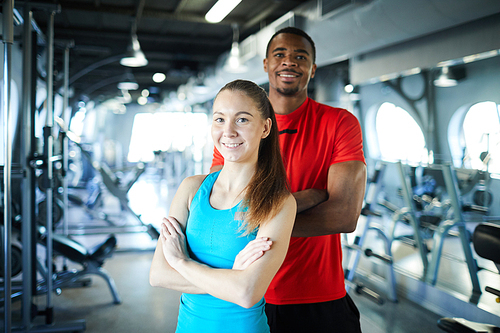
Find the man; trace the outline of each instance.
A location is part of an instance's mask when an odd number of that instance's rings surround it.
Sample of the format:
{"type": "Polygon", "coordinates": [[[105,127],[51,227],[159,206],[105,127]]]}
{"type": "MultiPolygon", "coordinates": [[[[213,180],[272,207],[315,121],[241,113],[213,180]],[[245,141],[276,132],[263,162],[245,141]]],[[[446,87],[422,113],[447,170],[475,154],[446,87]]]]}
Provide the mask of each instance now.
{"type": "MultiPolygon", "coordinates": [[[[314,41],[300,29],[289,27],[276,32],[267,46],[264,68],[269,78],[269,98],[276,113],[283,159],[293,194],[297,202],[297,214],[287,256],[266,294],[266,312],[272,333],[311,332],[360,332],[359,313],[345,289],[343,272],[340,233],[353,232],[356,227],[364,196],[366,180],[366,167],[362,147],[362,135],[358,120],[349,111],[320,104],[307,97],[307,87],[310,79],[314,77],[316,69],[314,41]]],[[[218,170],[223,162],[219,153],[215,151],[211,171],[218,170]]]]}

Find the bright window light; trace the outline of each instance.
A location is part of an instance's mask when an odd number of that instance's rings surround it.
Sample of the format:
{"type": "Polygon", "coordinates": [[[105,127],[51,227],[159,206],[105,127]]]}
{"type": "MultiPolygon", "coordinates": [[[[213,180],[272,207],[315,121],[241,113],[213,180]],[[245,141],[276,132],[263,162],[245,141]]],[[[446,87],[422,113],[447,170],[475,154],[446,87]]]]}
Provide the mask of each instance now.
{"type": "Polygon", "coordinates": [[[376,116],[376,130],[381,157],[384,160],[394,162],[400,160],[405,163],[412,164],[428,163],[428,153],[425,142],[424,136],[420,127],[410,114],[405,110],[390,103],[383,103],[379,109],[376,116]]]}
{"type": "Polygon", "coordinates": [[[242,0],[218,0],[215,4],[207,13],[205,17],[206,20],[211,23],[218,23],[222,21],[242,0]]]}
{"type": "Polygon", "coordinates": [[[86,116],[86,112],[85,108],[81,108],[80,110],[76,112],[71,121],[69,130],[78,136],[81,136],[83,131],[85,116],[86,116]]]}
{"type": "Polygon", "coordinates": [[[470,108],[465,117],[463,124],[463,131],[466,150],[465,165],[469,165],[471,168],[490,172],[500,174],[500,106],[493,102],[482,102],[474,105],[470,108]]]}
{"type": "Polygon", "coordinates": [[[189,148],[198,149],[205,145],[207,134],[207,115],[202,113],[164,112],[152,113],[137,113],[134,119],[128,156],[128,162],[149,162],[154,160],[154,151],[183,151],[189,148]]]}

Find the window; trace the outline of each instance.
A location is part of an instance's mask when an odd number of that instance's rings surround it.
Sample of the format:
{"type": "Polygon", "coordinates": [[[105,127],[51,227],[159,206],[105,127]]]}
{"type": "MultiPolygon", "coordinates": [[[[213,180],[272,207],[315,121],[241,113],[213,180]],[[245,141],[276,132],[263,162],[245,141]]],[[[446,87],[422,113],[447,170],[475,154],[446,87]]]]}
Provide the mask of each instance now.
{"type": "Polygon", "coordinates": [[[402,162],[410,164],[418,164],[422,162],[428,163],[428,153],[423,133],[420,127],[411,115],[405,110],[391,103],[386,102],[381,105],[376,114],[375,121],[375,127],[377,140],[378,144],[379,158],[383,160],[392,162],[401,160],[402,162]]]}
{"type": "Polygon", "coordinates": [[[500,174],[500,106],[493,102],[482,102],[473,105],[469,108],[463,121],[463,135],[465,143],[465,155],[463,159],[464,166],[469,168],[487,171],[493,173],[500,174]]]}
{"type": "Polygon", "coordinates": [[[207,115],[203,113],[163,112],[157,113],[138,113],[134,118],[128,157],[128,162],[136,162],[140,161],[145,162],[153,161],[154,157],[154,151],[183,151],[188,147],[192,147],[195,160],[200,159],[201,151],[205,144],[208,133],[207,124],[207,115]]]}

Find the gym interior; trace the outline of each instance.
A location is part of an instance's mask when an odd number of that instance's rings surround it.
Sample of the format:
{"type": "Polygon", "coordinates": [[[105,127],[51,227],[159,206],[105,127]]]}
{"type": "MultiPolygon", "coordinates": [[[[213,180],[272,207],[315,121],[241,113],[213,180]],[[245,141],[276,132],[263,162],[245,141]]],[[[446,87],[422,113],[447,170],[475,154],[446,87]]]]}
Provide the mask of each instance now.
{"type": "Polygon", "coordinates": [[[355,232],[342,235],[345,287],[360,310],[363,333],[462,332],[497,332],[500,328],[500,3],[494,0],[452,0],[278,1],[242,0],[220,23],[211,23],[204,17],[216,0],[192,1],[180,0],[22,1],[4,0],[0,17],[2,38],[0,109],[1,246],[0,301],[2,332],[175,332],[180,292],[149,286],[149,271],[162,217],[167,216],[174,193],[185,176],[209,173],[213,150],[210,132],[212,102],[218,90],[226,83],[237,78],[251,80],[268,89],[268,78],[262,67],[267,41],[277,30],[290,25],[304,30],[315,40],[317,72],[308,87],[308,95],[316,101],[351,111],[361,123],[368,174],[364,203],[355,232]],[[142,63],[129,64],[123,61],[132,50],[142,63]]]}

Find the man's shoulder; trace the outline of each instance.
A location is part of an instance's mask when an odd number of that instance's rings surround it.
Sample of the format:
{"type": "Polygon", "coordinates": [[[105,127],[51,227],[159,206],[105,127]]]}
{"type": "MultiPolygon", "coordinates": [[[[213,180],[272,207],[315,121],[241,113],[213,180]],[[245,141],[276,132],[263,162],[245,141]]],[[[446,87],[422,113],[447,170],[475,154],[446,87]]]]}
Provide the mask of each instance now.
{"type": "Polygon", "coordinates": [[[317,113],[323,116],[329,117],[333,117],[335,118],[347,116],[347,117],[354,116],[351,112],[346,109],[332,106],[318,102],[310,98],[309,99],[309,108],[313,110],[317,113]]]}

